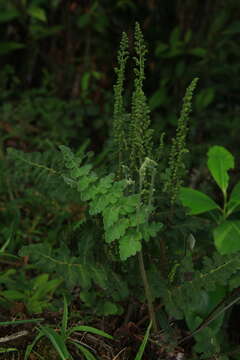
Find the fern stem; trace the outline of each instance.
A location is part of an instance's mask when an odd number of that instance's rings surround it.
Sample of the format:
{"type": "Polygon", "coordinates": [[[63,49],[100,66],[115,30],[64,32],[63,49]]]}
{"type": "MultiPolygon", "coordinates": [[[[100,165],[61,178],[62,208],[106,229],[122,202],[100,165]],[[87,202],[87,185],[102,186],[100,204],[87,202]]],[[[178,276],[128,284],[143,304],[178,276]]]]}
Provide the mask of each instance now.
{"type": "MultiPolygon", "coordinates": [[[[141,250],[138,254],[138,258],[140,270],[141,275],[147,300],[148,308],[149,315],[153,325],[153,330],[157,333],[158,329],[153,302],[152,294],[147,275],[145,268],[143,256],[143,254],[141,250]]],[[[148,158],[146,158],[141,167],[139,171],[139,190],[140,198],[138,203],[137,216],[139,216],[141,204],[141,197],[144,187],[144,179],[146,175],[147,167],[152,167],[151,182],[150,191],[148,201],[148,206],[151,206],[153,200],[154,184],[154,180],[156,171],[155,166],[157,164],[148,158]]],[[[138,227],[139,229],[139,224],[138,227]]]]}
{"type": "Polygon", "coordinates": [[[158,331],[156,316],[153,304],[152,295],[147,276],[144,263],[142,251],[141,250],[138,254],[138,258],[140,271],[143,282],[145,293],[147,300],[148,310],[150,318],[151,322],[152,321],[154,333],[158,331]]]}

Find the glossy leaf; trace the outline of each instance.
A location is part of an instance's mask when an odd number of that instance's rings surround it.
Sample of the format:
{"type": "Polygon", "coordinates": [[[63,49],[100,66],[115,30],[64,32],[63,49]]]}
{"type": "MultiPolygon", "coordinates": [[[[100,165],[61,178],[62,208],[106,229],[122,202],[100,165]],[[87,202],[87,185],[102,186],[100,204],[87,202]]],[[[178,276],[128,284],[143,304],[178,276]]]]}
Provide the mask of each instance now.
{"type": "Polygon", "coordinates": [[[226,221],[219,225],[214,231],[214,239],[215,245],[220,254],[230,254],[236,252],[240,250],[240,220],[235,220],[237,221],[226,221]]]}
{"type": "Polygon", "coordinates": [[[234,159],[231,153],[223,147],[219,146],[212,146],[208,152],[208,167],[214,179],[223,192],[224,193],[226,193],[229,181],[228,170],[234,168],[234,159]]]}
{"type": "Polygon", "coordinates": [[[182,203],[185,207],[189,208],[188,214],[191,215],[196,215],[216,209],[219,209],[219,207],[215,201],[205,194],[197,190],[190,188],[185,187],[181,187],[179,195],[179,198],[182,203]]]}
{"type": "Polygon", "coordinates": [[[229,214],[233,212],[240,204],[240,182],[238,182],[233,189],[231,193],[231,195],[228,204],[227,209],[229,214]]]}

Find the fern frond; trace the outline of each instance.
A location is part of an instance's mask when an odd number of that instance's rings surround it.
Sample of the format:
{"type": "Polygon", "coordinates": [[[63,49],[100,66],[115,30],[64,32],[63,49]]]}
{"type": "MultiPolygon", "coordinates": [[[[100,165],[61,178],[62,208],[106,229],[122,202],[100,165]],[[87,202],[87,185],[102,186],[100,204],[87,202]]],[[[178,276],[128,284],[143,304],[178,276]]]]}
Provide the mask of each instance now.
{"type": "Polygon", "coordinates": [[[215,252],[212,258],[208,257],[204,257],[202,268],[199,270],[194,268],[194,266],[190,257],[185,257],[178,268],[181,283],[170,287],[166,291],[164,297],[164,303],[169,314],[173,315],[178,319],[183,318],[186,308],[186,304],[197,303],[199,294],[202,290],[209,292],[214,291],[219,286],[224,286],[229,283],[235,288],[240,286],[240,279],[238,275],[236,278],[235,274],[239,274],[240,268],[240,263],[239,254],[221,255],[215,252]],[[191,279],[185,279],[186,274],[191,274],[191,279]]]}

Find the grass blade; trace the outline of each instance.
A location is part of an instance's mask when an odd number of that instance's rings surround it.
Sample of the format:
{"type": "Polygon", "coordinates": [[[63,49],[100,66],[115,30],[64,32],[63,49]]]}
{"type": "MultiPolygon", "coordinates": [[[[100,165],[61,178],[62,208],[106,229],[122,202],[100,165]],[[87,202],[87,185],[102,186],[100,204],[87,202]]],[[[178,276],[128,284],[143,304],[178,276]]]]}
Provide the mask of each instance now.
{"type": "Polygon", "coordinates": [[[86,360],[97,360],[95,356],[87,349],[82,345],[75,343],[77,342],[71,341],[71,343],[75,345],[82,353],[84,356],[86,360]]]}
{"type": "Polygon", "coordinates": [[[0,322],[0,326],[11,325],[23,324],[28,323],[32,323],[36,322],[36,323],[44,320],[43,318],[39,318],[37,319],[21,320],[10,321],[0,322]]]}
{"type": "Polygon", "coordinates": [[[28,345],[25,352],[24,356],[24,360],[27,360],[34,347],[36,344],[40,339],[41,338],[45,335],[44,334],[43,335],[40,331],[33,341],[32,344],[28,345]]]}
{"type": "Polygon", "coordinates": [[[60,356],[62,360],[66,360],[73,359],[68,351],[68,350],[64,341],[64,338],[51,328],[46,326],[41,326],[40,328],[42,333],[50,340],[55,349],[58,353],[60,356]]]}
{"type": "Polygon", "coordinates": [[[68,321],[68,305],[65,295],[64,297],[64,308],[62,322],[61,327],[61,331],[62,337],[63,335],[65,339],[66,337],[68,321]]]}
{"type": "Polygon", "coordinates": [[[147,343],[149,336],[152,325],[152,323],[151,321],[144,336],[144,338],[139,349],[137,354],[135,358],[135,360],[141,360],[147,343]]]}
{"type": "Polygon", "coordinates": [[[0,354],[4,353],[15,352],[17,351],[18,353],[18,349],[14,348],[0,348],[0,354]]]}
{"type": "Polygon", "coordinates": [[[73,332],[75,332],[79,331],[84,332],[88,332],[94,334],[99,335],[112,340],[113,338],[112,336],[103,331],[90,326],[86,326],[82,325],[83,326],[78,326],[72,327],[67,333],[69,337],[73,332]]]}

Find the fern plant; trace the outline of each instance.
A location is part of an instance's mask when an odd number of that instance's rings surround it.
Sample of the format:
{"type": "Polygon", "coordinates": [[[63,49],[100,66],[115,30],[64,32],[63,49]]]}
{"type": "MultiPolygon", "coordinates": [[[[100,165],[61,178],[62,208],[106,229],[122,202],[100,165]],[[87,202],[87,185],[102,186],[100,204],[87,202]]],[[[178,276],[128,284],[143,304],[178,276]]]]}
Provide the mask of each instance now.
{"type": "MultiPolygon", "coordinates": [[[[163,222],[158,220],[156,213],[157,205],[155,201],[156,185],[156,179],[160,178],[158,160],[163,152],[163,134],[160,143],[157,147],[160,153],[154,152],[153,131],[150,127],[150,114],[146,97],[143,90],[145,58],[147,51],[138,22],[135,28],[135,41],[134,72],[135,76],[134,87],[128,114],[124,101],[123,85],[125,74],[126,62],[129,56],[127,48],[128,43],[126,34],[123,35],[118,56],[117,81],[114,90],[115,100],[114,111],[113,136],[118,160],[117,167],[117,174],[112,173],[103,175],[99,174],[98,169],[93,169],[93,164],[90,157],[86,155],[84,149],[75,154],[66,146],[59,146],[64,162],[64,168],[60,165],[56,168],[39,164],[29,160],[29,155],[12,151],[12,157],[22,158],[23,163],[38,170],[40,175],[45,174],[40,180],[44,183],[47,178],[46,174],[51,174],[53,178],[63,179],[66,184],[72,188],[75,199],[86,207],[85,217],[86,225],[97,229],[95,242],[91,250],[99,255],[97,250],[107,246],[108,252],[103,251],[103,257],[107,255],[110,263],[109,254],[113,248],[114,257],[124,261],[128,261],[137,254],[140,271],[148,304],[149,313],[154,331],[158,327],[153,304],[154,298],[162,296],[167,289],[168,283],[159,277],[159,273],[152,266],[150,270],[145,267],[148,261],[146,249],[152,245],[151,239],[158,241],[156,237],[159,231],[163,229],[163,222]],[[155,291],[149,278],[156,276],[160,282],[161,291],[155,291]]],[[[92,260],[83,262],[81,256],[70,256],[63,247],[61,251],[52,248],[50,244],[33,244],[23,248],[20,253],[22,256],[29,255],[41,268],[47,267],[64,277],[73,279],[72,283],[82,286],[84,290],[85,299],[90,298],[91,283],[99,284],[101,288],[112,291],[113,287],[106,274],[109,270],[106,263],[106,258],[102,259],[102,268],[92,260]],[[103,273],[99,270],[104,268],[103,273]]],[[[180,169],[182,165],[188,126],[186,122],[189,116],[191,99],[197,81],[196,78],[187,90],[175,140],[173,142],[173,149],[170,155],[168,177],[170,185],[166,187],[171,198],[175,199],[182,176],[180,169]],[[174,161],[177,157],[176,166],[174,161]]],[[[82,251],[83,242],[87,246],[84,236],[80,236],[79,247],[82,251]]],[[[114,297],[117,301],[122,298],[114,297]]]]}

